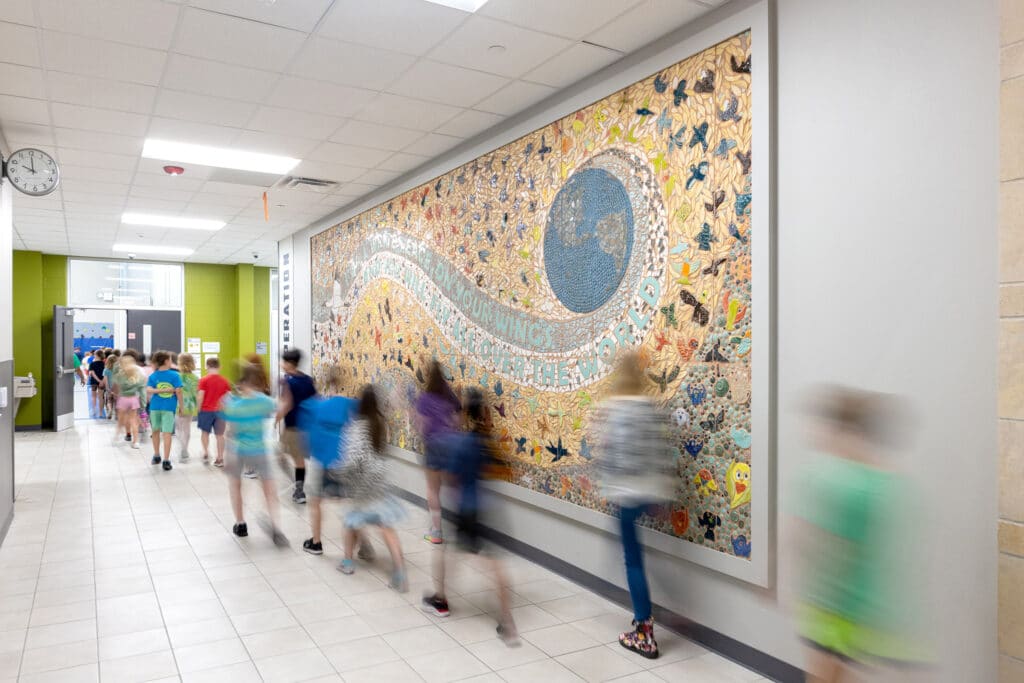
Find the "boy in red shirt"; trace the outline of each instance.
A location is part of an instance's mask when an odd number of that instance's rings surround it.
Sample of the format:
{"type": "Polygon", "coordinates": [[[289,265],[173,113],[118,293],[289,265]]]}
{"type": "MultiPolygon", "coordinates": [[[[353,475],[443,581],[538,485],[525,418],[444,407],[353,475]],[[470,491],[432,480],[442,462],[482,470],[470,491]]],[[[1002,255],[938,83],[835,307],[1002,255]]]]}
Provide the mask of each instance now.
{"type": "Polygon", "coordinates": [[[203,463],[209,463],[208,446],[211,431],[216,435],[217,457],[213,464],[218,467],[224,467],[225,439],[225,423],[219,412],[219,407],[224,396],[230,392],[231,388],[230,383],[219,373],[220,365],[218,358],[212,357],[206,359],[207,374],[199,381],[197,401],[200,407],[198,418],[198,426],[202,433],[201,442],[203,453],[203,463]]]}

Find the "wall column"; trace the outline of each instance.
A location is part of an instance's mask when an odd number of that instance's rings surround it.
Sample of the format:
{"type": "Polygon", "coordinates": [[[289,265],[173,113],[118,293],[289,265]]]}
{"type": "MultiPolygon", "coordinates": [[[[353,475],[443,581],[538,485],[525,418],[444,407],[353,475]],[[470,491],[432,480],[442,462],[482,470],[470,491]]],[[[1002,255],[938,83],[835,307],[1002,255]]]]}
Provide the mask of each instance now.
{"type": "Polygon", "coordinates": [[[239,353],[244,356],[255,351],[255,322],[254,318],[255,298],[255,285],[254,266],[247,264],[240,264],[235,267],[237,302],[236,317],[237,315],[238,347],[239,353]]]}

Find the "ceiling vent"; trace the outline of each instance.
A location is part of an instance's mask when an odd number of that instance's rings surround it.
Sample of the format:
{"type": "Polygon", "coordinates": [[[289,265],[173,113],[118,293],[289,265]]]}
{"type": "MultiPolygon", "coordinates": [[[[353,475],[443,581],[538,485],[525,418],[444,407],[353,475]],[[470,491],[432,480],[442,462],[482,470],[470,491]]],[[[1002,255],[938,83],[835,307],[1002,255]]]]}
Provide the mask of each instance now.
{"type": "Polygon", "coordinates": [[[276,188],[307,190],[327,192],[334,188],[338,183],[334,181],[296,176],[286,176],[277,184],[276,188]]]}

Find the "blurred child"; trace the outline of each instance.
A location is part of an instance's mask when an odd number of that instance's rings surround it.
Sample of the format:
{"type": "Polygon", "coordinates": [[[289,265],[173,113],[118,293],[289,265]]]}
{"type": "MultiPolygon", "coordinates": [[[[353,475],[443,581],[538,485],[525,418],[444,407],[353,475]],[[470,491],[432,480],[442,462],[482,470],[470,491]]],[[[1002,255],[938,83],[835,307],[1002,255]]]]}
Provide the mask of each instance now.
{"type": "Polygon", "coordinates": [[[103,381],[103,371],[105,370],[104,353],[100,348],[93,352],[91,361],[88,366],[89,385],[91,392],[91,413],[93,418],[103,418],[104,395],[102,383],[103,381]]]}
{"type": "MultiPolygon", "coordinates": [[[[118,418],[119,426],[129,437],[132,449],[139,449],[139,412],[142,400],[146,392],[146,378],[141,371],[132,355],[124,354],[119,362],[120,369],[116,376],[119,391],[118,402],[118,418]]],[[[115,442],[118,437],[115,432],[115,442]]]]}
{"type": "Polygon", "coordinates": [[[427,507],[431,517],[431,528],[424,538],[435,545],[443,542],[441,523],[442,514],[441,509],[440,492],[443,474],[446,466],[444,441],[446,437],[455,431],[456,417],[461,409],[459,401],[447,382],[440,364],[435,360],[430,363],[425,389],[417,401],[416,408],[420,428],[424,443],[424,465],[427,485],[426,490],[427,507]]]}
{"type": "Polygon", "coordinates": [[[149,397],[149,418],[152,428],[152,438],[154,453],[151,462],[156,465],[161,463],[160,448],[162,440],[163,452],[162,468],[166,471],[173,469],[170,459],[172,440],[175,428],[175,417],[182,398],[182,383],[180,374],[171,368],[170,354],[165,351],[158,351],[152,355],[152,362],[157,368],[147,379],[147,393],[149,397]]]}
{"type": "Polygon", "coordinates": [[[197,384],[198,391],[197,402],[199,406],[198,425],[201,432],[201,443],[204,463],[209,463],[209,440],[211,432],[215,434],[216,442],[217,456],[213,464],[218,467],[223,467],[225,450],[225,423],[219,412],[222,399],[231,391],[230,383],[220,374],[220,363],[218,357],[206,357],[206,369],[207,373],[197,384]]]}
{"type": "Polygon", "coordinates": [[[228,455],[226,471],[229,475],[229,489],[235,521],[232,531],[238,537],[248,536],[248,529],[243,513],[243,503],[241,491],[241,475],[245,465],[254,468],[262,480],[262,486],[270,519],[267,530],[275,545],[282,547],[289,543],[278,526],[278,504],[268,457],[269,449],[265,437],[264,423],[275,414],[276,403],[260,390],[261,368],[249,363],[242,365],[237,396],[228,394],[222,400],[220,412],[226,422],[231,426],[232,448],[228,455]]]}
{"type": "Polygon", "coordinates": [[[379,529],[391,555],[393,566],[389,587],[400,592],[409,591],[400,543],[394,526],[405,517],[402,505],[392,493],[383,456],[386,433],[386,426],[374,388],[368,385],[362,391],[356,418],[351,423],[345,434],[345,460],[341,467],[340,475],[352,502],[351,508],[344,516],[344,558],[337,569],[346,575],[355,572],[353,557],[359,531],[373,525],[379,529]]]}
{"type": "MultiPolygon", "coordinates": [[[[481,479],[500,467],[500,460],[496,455],[496,447],[491,436],[491,419],[482,393],[474,388],[467,393],[465,410],[468,432],[452,434],[443,442],[447,452],[451,481],[456,489],[457,505],[457,541],[460,548],[473,554],[483,551],[484,529],[480,519],[488,512],[487,490],[480,486],[481,479]]],[[[500,611],[497,633],[507,645],[514,646],[519,644],[518,634],[512,615],[509,583],[497,556],[490,555],[491,572],[496,580],[500,611]]],[[[423,598],[423,608],[443,618],[450,614],[445,592],[445,550],[436,553],[434,570],[435,594],[423,598]]]]}
{"type": "Polygon", "coordinates": [[[119,358],[116,354],[110,353],[105,358],[102,384],[104,391],[104,402],[107,420],[113,419],[116,415],[116,408],[117,388],[114,375],[117,368],[117,362],[119,358]]]}
{"type": "Polygon", "coordinates": [[[182,400],[176,420],[176,427],[175,432],[181,444],[182,449],[179,458],[179,462],[186,462],[190,459],[189,446],[192,429],[192,422],[197,412],[197,403],[198,379],[195,375],[195,361],[193,356],[187,353],[183,353],[178,356],[178,370],[181,377],[182,386],[181,391],[182,400]]]}
{"type": "Polygon", "coordinates": [[[672,500],[675,469],[668,441],[668,420],[649,397],[643,395],[644,377],[637,354],[624,356],[613,377],[612,396],[600,406],[598,415],[599,443],[597,462],[604,497],[611,503],[619,506],[621,536],[625,560],[627,581],[634,612],[634,629],[620,634],[619,641],[623,647],[650,659],[658,658],[659,652],[653,629],[652,606],[643,561],[643,550],[637,533],[637,520],[653,505],[672,500]]]}
{"type": "Polygon", "coordinates": [[[284,430],[281,435],[281,445],[284,451],[291,456],[294,466],[295,487],[292,498],[294,502],[301,504],[306,503],[304,488],[307,455],[304,438],[298,428],[297,422],[299,408],[304,401],[317,395],[313,380],[298,368],[303,354],[297,349],[287,349],[281,355],[281,368],[285,374],[280,386],[280,405],[276,422],[284,422],[284,430]]]}

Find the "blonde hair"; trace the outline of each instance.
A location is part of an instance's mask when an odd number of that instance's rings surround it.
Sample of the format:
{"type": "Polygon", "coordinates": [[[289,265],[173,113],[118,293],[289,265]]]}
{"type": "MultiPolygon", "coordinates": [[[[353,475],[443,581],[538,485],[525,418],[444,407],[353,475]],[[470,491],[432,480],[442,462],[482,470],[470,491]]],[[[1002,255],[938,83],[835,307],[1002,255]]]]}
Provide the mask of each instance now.
{"type": "Polygon", "coordinates": [[[613,375],[612,386],[612,393],[620,395],[638,395],[643,393],[644,383],[644,377],[638,353],[631,352],[622,356],[613,375]]]}
{"type": "Polygon", "coordinates": [[[130,355],[123,355],[119,362],[120,368],[123,375],[133,382],[138,382],[145,378],[144,376],[135,359],[135,358],[130,355]]]}
{"type": "Polygon", "coordinates": [[[179,371],[182,373],[192,373],[196,368],[194,357],[191,354],[183,353],[178,356],[178,361],[179,371]]]}

